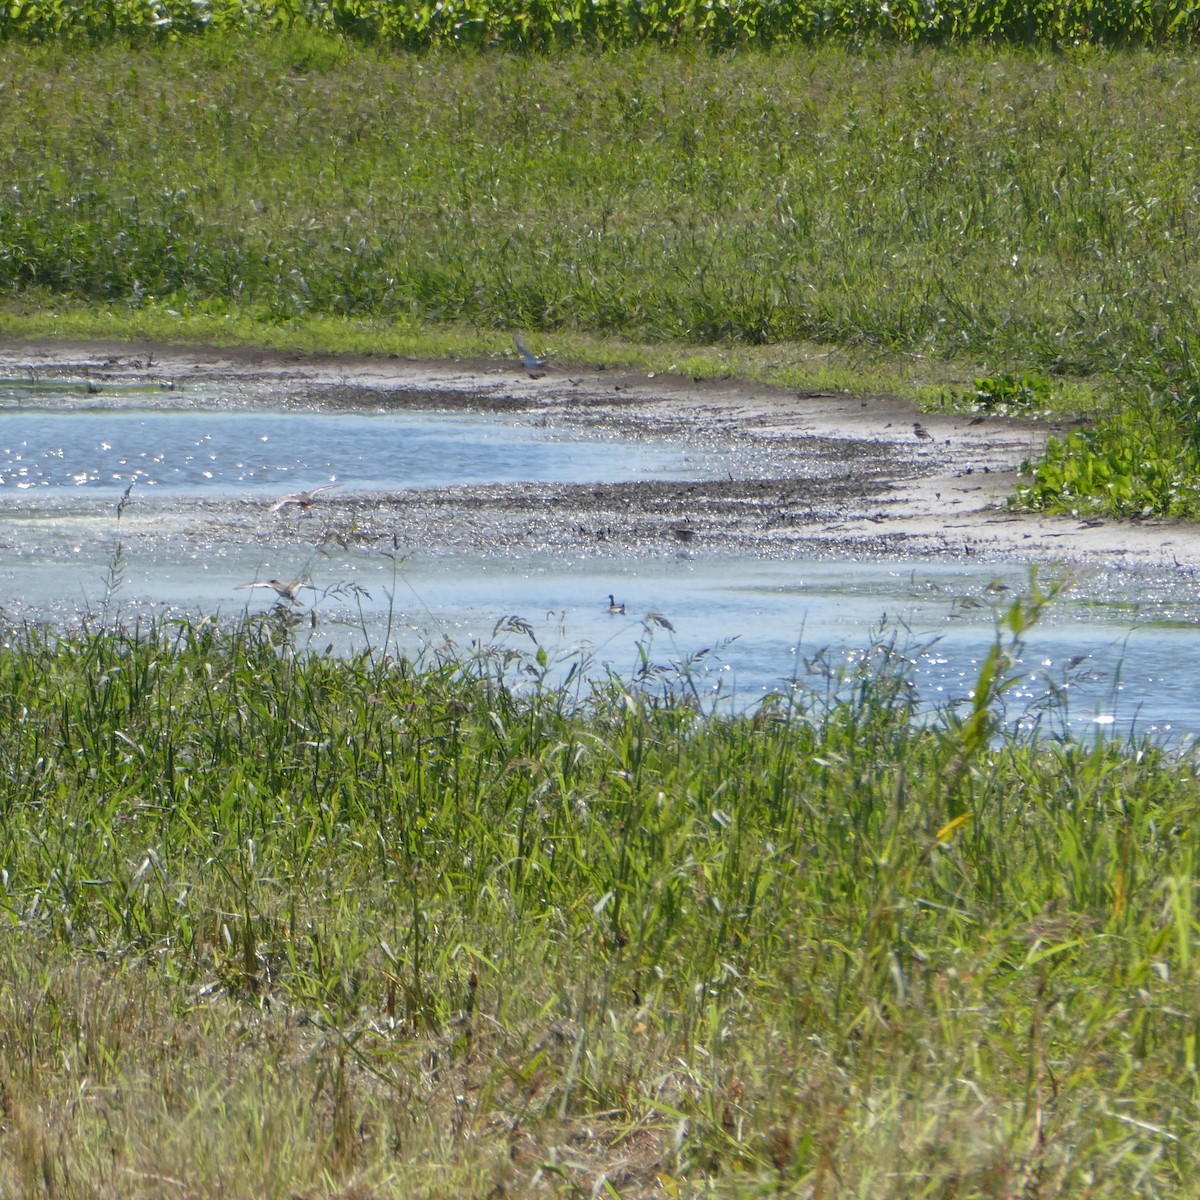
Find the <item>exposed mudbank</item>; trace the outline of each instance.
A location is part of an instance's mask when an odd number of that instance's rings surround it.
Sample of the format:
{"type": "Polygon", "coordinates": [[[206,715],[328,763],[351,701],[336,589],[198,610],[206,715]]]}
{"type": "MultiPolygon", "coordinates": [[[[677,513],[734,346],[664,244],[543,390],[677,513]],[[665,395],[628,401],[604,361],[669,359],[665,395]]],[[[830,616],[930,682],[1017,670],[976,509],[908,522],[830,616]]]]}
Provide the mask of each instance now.
{"type": "MultiPolygon", "coordinates": [[[[1159,568],[1200,566],[1200,535],[1194,527],[1165,522],[1099,523],[1014,513],[1003,508],[1021,462],[1036,455],[1052,427],[1040,423],[917,414],[909,405],[885,396],[803,394],[751,384],[590,369],[552,368],[531,379],[516,361],[416,362],[392,358],[308,356],[243,348],[198,349],[155,345],[110,345],[10,341],[0,343],[0,374],[79,379],[84,387],[143,384],[168,390],[198,380],[277,381],[291,402],[322,407],[432,407],[533,413],[549,424],[582,424],[623,433],[680,436],[728,455],[730,464],[755,456],[753,478],[732,470],[727,478],[604,485],[496,485],[333,493],[321,504],[326,536],[434,550],[440,545],[491,552],[562,547],[635,554],[673,544],[699,554],[708,548],[763,557],[878,555],[899,559],[977,555],[1012,562],[1125,562],[1159,568]],[[918,438],[912,427],[918,417],[930,438],[918,438]]],[[[237,500],[199,510],[210,537],[226,524],[230,536],[292,536],[276,515],[237,500]]]]}

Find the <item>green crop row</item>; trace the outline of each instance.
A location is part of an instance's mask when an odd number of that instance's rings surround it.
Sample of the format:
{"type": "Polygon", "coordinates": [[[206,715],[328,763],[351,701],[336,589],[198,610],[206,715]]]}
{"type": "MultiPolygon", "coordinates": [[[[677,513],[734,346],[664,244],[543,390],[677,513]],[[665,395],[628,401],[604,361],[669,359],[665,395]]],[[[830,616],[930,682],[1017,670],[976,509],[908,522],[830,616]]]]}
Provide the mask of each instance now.
{"type": "Polygon", "coordinates": [[[1145,46],[1190,43],[1200,30],[1200,10],[1189,0],[1044,0],[1028,4],[1007,0],[590,0],[426,0],[418,3],[394,3],[389,0],[102,0],[9,0],[0,6],[0,37],[37,38],[196,34],[206,30],[255,31],[307,28],[415,50],[440,45],[545,49],[570,46],[627,46],[646,41],[664,44],[693,40],[719,47],[805,42],[944,44],[982,39],[1025,43],[1123,45],[1145,46]]]}

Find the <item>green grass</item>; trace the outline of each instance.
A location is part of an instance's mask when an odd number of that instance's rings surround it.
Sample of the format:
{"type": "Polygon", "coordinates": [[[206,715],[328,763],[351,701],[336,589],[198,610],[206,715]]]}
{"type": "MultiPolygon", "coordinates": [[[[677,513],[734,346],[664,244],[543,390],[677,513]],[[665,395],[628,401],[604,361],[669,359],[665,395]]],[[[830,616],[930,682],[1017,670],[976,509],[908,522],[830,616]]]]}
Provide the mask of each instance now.
{"type": "Polygon", "coordinates": [[[641,50],[622,57],[396,56],[340,46],[336,59],[314,62],[306,43],[214,40],[132,50],[110,47],[79,55],[26,46],[3,48],[0,117],[15,132],[0,165],[4,194],[0,280],[41,308],[47,294],[133,309],[154,303],[188,314],[248,314],[274,324],[314,315],[386,320],[407,327],[446,323],[581,331],[645,340],[816,341],[895,354],[955,357],[984,368],[1041,368],[1070,375],[1109,370],[1191,328],[1189,137],[1193,66],[1188,60],[1095,54],[1047,61],[1025,54],[907,53],[855,56],[833,51],[723,57],[641,50]]]}
{"type": "Polygon", "coordinates": [[[548,50],[582,46],[616,48],[645,43],[696,43],[715,48],[762,47],[795,42],[946,44],[978,40],[1072,46],[1083,44],[1150,46],[1189,45],[1200,32],[1196,9],[1184,0],[1109,0],[1039,0],[1018,4],[1005,0],[929,0],[925,3],[852,0],[819,3],[806,0],[564,0],[554,5],[513,0],[419,0],[401,5],[384,0],[73,0],[21,0],[0,11],[0,37],[98,39],[117,37],[172,38],[218,31],[274,31],[301,28],[333,33],[364,42],[420,51],[435,46],[548,50]]]}
{"type": "Polygon", "coordinates": [[[7,331],[160,329],[177,336],[344,346],[495,352],[513,327],[542,332],[542,344],[561,358],[697,363],[695,374],[740,373],[790,386],[890,386],[931,406],[973,404],[989,379],[1046,379],[1052,408],[1140,409],[1166,459],[1141,478],[1142,454],[1114,424],[1065,446],[1063,472],[1031,477],[1021,494],[1033,506],[1086,507],[1196,515],[1191,488],[1164,500],[1159,475],[1198,468],[1189,440],[1195,350],[1194,151],[1196,61],[1163,53],[1086,51],[1049,56],[1011,49],[848,51],[831,47],[724,55],[643,47],[621,55],[402,54],[310,34],[254,39],[215,34],[178,43],[92,46],[0,44],[0,120],[12,133],[0,160],[0,273],[7,331]],[[1114,488],[1088,489],[1101,459],[1119,473],[1114,488]]]}
{"type": "MultiPolygon", "coordinates": [[[[0,1195],[54,1196],[559,1196],[1184,1197],[1197,1178],[1197,774],[1194,754],[1003,732],[1004,647],[984,665],[972,707],[917,720],[896,653],[880,645],[833,698],[818,670],[799,694],[738,719],[699,715],[684,688],[642,692],[615,680],[550,687],[535,654],[393,664],[297,654],[285,624],[273,617],[227,629],[159,623],[134,630],[8,631],[0,661],[0,1195]]],[[[1025,480],[1028,504],[1195,514],[1195,61],[1162,53],[799,49],[730,55],[642,48],[620,55],[401,54],[296,30],[282,38],[0,45],[0,329],[7,333],[184,338],[385,353],[498,354],[518,326],[556,357],[843,387],[882,382],[931,403],[1029,414],[1088,402],[1102,415],[1025,480]]],[[[1008,612],[1005,635],[1019,640],[1041,597],[1008,612]]]]}
{"type": "MultiPolygon", "coordinates": [[[[663,371],[684,359],[695,374],[737,373],[789,386],[887,387],[934,406],[975,404],[987,380],[1043,378],[1056,411],[1138,409],[1185,476],[1198,467],[1188,443],[1195,333],[1194,175],[1195,59],[1155,52],[894,49],[853,53],[832,46],[724,55],[643,47],[621,54],[408,54],[295,31],[272,39],[219,35],[134,46],[0,43],[0,121],[12,131],[0,160],[0,275],[7,332],[126,333],[325,347],[494,353],[519,326],[562,361],[635,361],[663,371]]],[[[1184,487],[1165,508],[1156,460],[1148,483],[1118,426],[1101,423],[1095,438],[1066,446],[1064,472],[1029,478],[1022,495],[1033,506],[1077,507],[1099,459],[1116,463],[1117,486],[1087,493],[1084,505],[1196,515],[1196,498],[1184,487]]]]}
{"type": "MultiPolygon", "coordinates": [[[[1189,1196],[1196,1174],[1196,764],[1154,748],[1019,737],[998,728],[1009,645],[985,665],[969,712],[918,720],[908,707],[902,657],[880,645],[832,698],[819,671],[795,701],[774,700],[746,718],[699,717],[685,689],[630,690],[616,681],[549,687],[512,650],[414,665],[292,654],[290,633],[270,617],[231,629],[156,624],[133,631],[10,632],[0,653],[0,1095],[0,1192],[68,1197],[187,1195],[632,1196],[1189,1196]]],[[[1005,636],[1018,638],[1045,599],[1011,608],[1005,636]]]]}

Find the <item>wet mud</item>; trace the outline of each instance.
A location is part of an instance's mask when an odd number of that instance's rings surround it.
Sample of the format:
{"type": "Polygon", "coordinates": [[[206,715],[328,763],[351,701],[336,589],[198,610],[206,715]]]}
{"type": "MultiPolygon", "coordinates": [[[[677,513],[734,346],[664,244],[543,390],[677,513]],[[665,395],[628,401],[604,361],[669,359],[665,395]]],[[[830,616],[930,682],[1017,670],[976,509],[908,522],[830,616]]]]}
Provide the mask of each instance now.
{"type": "MultiPolygon", "coordinates": [[[[331,492],[309,511],[272,512],[246,500],[193,505],[172,524],[172,535],[271,542],[305,536],[367,546],[494,553],[569,550],[581,555],[716,551],[771,558],[872,555],[900,560],[979,557],[1012,562],[1090,562],[1190,569],[1200,564],[1200,536],[1194,528],[1170,523],[1097,523],[1016,513],[1006,509],[1021,463],[1036,456],[1054,425],[919,412],[889,396],[807,394],[731,381],[700,381],[676,376],[553,366],[535,380],[515,361],[418,362],[387,357],[321,357],[254,350],[0,341],[0,375],[78,380],[83,388],[136,385],[184,392],[194,381],[276,383],[286,403],[324,408],[429,408],[518,413],[549,425],[576,425],[627,436],[670,436],[720,454],[725,477],[617,484],[493,485],[411,489],[398,479],[394,488],[331,492]],[[913,432],[918,419],[928,437],[913,432]]],[[[145,516],[141,534],[152,540],[159,518],[145,516]]],[[[132,507],[125,527],[133,535],[139,522],[132,507]]]]}

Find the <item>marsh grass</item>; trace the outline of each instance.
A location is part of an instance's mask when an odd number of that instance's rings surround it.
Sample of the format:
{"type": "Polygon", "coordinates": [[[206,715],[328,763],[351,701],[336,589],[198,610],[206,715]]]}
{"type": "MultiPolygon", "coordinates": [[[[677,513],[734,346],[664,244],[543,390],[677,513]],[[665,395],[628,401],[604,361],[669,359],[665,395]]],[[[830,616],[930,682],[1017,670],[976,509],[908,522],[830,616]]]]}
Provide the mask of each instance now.
{"type": "Polygon", "coordinates": [[[991,370],[1095,373],[1171,344],[1194,327],[1190,230],[1193,62],[1159,55],[1089,53],[1046,60],[1024,52],[902,52],[853,55],[831,49],[718,57],[643,49],[619,56],[397,55],[340,45],[336,56],[316,60],[292,39],[217,39],[133,50],[112,45],[73,55],[56,46],[0,48],[0,118],[14,134],[1,166],[2,282],[42,303],[51,295],[129,309],[152,304],[184,314],[246,313],[273,324],[320,314],[420,326],[450,323],[686,341],[819,342],[891,353],[957,357],[991,370]]]}
{"type": "Polygon", "coordinates": [[[1195,473],[1194,448],[1170,398],[1190,386],[1187,364],[1194,360],[1196,62],[1189,56],[1087,49],[1052,55],[1006,48],[847,50],[832,46],[726,54],[642,46],[619,54],[402,53],[297,30],[272,38],[214,33],[178,42],[80,47],[0,43],[0,120],[12,134],[0,162],[0,283],[6,290],[4,328],[243,341],[400,353],[503,353],[512,328],[541,332],[539,345],[558,361],[632,361],[704,375],[736,373],[797,387],[895,387],[931,406],[971,407],[995,380],[1047,380],[1023,413],[1137,411],[1137,422],[1108,421],[1059,447],[1061,462],[1027,481],[1021,496],[1035,506],[1196,515],[1194,489],[1162,486],[1161,476],[1195,473]]]}
{"type": "Polygon", "coordinates": [[[880,645],[832,690],[823,677],[740,718],[701,714],[687,689],[626,687],[617,679],[550,687],[531,649],[527,687],[512,687],[513,651],[413,662],[296,653],[292,632],[271,612],[232,628],[163,622],[50,635],[33,627],[9,632],[0,654],[0,1191],[25,1195],[698,1195],[1185,1196],[1196,1173],[1195,774],[1193,759],[1146,745],[1026,738],[999,726],[1008,660],[1045,597],[1013,605],[966,714],[929,721],[914,713],[900,655],[880,645]]]}

